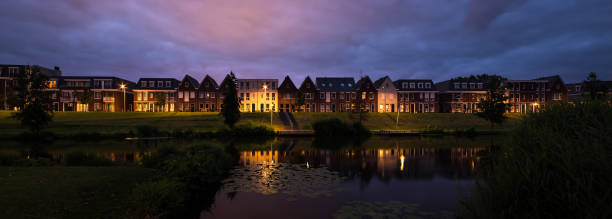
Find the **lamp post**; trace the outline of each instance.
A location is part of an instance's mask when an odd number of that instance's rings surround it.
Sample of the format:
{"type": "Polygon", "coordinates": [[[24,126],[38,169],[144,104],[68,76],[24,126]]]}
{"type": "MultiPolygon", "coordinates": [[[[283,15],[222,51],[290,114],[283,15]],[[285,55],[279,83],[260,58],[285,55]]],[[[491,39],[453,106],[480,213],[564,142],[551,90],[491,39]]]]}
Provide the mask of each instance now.
{"type": "MultiPolygon", "coordinates": [[[[271,108],[269,108],[270,114],[270,123],[272,129],[273,127],[272,121],[272,117],[273,117],[271,108]]],[[[267,94],[266,92],[267,90],[267,85],[265,84],[263,85],[264,93],[267,94]]],[[[271,105],[270,103],[270,107],[272,107],[271,105]]]]}
{"type": "Polygon", "coordinates": [[[126,86],[123,82],[121,85],[120,83],[120,87],[123,91],[123,112],[126,112],[126,86]]]}

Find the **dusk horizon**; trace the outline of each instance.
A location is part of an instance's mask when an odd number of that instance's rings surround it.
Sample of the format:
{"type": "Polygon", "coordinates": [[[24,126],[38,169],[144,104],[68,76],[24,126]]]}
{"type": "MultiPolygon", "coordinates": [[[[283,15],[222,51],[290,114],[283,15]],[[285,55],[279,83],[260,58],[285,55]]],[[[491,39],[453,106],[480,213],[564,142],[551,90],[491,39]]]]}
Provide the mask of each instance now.
{"type": "Polygon", "coordinates": [[[374,80],[387,75],[394,79],[431,79],[435,82],[472,74],[497,74],[510,79],[531,79],[559,74],[566,83],[582,82],[589,72],[597,72],[601,80],[612,80],[612,64],[609,53],[612,49],[612,14],[612,4],[606,2],[505,0],[492,2],[479,0],[469,1],[420,2],[416,1],[314,1],[293,3],[267,0],[246,3],[239,1],[209,2],[187,1],[176,4],[159,1],[115,3],[93,3],[78,1],[59,1],[49,2],[25,1],[1,3],[0,19],[7,34],[0,35],[0,59],[2,64],[34,64],[48,67],[59,66],[64,76],[114,76],[134,81],[142,77],[168,77],[180,79],[187,73],[200,81],[207,74],[220,82],[231,70],[240,78],[266,78],[281,79],[288,75],[298,84],[306,77],[359,77],[366,74],[374,80]]]}

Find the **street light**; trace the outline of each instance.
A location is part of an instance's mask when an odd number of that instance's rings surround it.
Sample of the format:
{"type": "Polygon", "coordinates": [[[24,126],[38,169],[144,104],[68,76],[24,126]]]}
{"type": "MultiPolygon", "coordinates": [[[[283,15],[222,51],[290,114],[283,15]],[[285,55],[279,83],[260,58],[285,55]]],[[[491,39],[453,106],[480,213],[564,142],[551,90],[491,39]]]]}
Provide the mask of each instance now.
{"type": "MultiPolygon", "coordinates": [[[[272,129],[273,129],[272,118],[273,117],[271,108],[269,108],[270,114],[270,124],[272,129]]],[[[263,85],[264,93],[266,93],[267,89],[267,85],[265,84],[263,85]]]]}
{"type": "Polygon", "coordinates": [[[126,112],[126,86],[123,82],[122,84],[121,82],[120,87],[123,91],[123,112],[126,112]]]}

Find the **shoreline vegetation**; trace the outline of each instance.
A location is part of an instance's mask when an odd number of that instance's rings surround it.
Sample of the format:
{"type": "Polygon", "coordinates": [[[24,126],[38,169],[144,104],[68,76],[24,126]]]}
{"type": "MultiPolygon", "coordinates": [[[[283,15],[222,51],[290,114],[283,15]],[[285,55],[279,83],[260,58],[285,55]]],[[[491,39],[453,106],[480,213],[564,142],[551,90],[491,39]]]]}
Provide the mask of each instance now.
{"type": "MultiPolygon", "coordinates": [[[[289,130],[283,125],[278,113],[273,113],[273,129],[270,129],[270,113],[241,113],[241,118],[234,129],[230,131],[223,122],[223,117],[217,113],[153,113],[131,112],[124,113],[118,112],[113,113],[91,112],[55,112],[53,121],[44,131],[43,135],[58,139],[122,139],[129,137],[172,137],[184,138],[236,136],[314,135],[313,124],[320,120],[336,119],[348,123],[359,122],[359,116],[351,113],[293,113],[296,120],[299,125],[300,130],[289,130]],[[151,135],[140,136],[147,125],[151,135]],[[154,136],[156,134],[164,133],[160,136],[154,136]]],[[[399,127],[395,127],[397,113],[367,113],[367,119],[361,123],[375,135],[455,135],[464,136],[508,133],[514,129],[523,117],[519,114],[507,114],[509,118],[506,123],[492,128],[487,121],[473,114],[457,114],[437,113],[415,114],[402,113],[399,117],[399,127]]],[[[11,118],[12,111],[0,111],[0,139],[19,139],[28,138],[26,129],[22,128],[17,120],[11,118]]]]}

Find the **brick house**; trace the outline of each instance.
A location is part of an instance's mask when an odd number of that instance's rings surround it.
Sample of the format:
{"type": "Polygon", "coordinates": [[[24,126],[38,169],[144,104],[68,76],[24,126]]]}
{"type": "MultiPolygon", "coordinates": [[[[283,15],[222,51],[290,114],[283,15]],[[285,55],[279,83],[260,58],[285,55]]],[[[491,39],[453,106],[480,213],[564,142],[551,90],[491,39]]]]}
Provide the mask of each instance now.
{"type": "Polygon", "coordinates": [[[567,88],[565,84],[559,75],[553,75],[555,76],[544,77],[538,78],[534,80],[541,80],[546,81],[545,86],[545,97],[544,102],[547,103],[551,101],[567,101],[568,99],[568,92],[567,88]]]}
{"type": "Polygon", "coordinates": [[[298,91],[299,91],[295,85],[292,81],[289,76],[286,76],[281,84],[279,85],[278,90],[278,94],[279,112],[297,112],[298,110],[296,106],[297,96],[298,91]]]}
{"type": "Polygon", "coordinates": [[[319,91],[316,86],[316,85],[311,79],[308,75],[302,83],[299,88],[299,90],[303,93],[304,97],[304,111],[307,112],[317,112],[317,108],[319,95],[319,91]]]}
{"type": "MultiPolygon", "coordinates": [[[[7,110],[11,108],[11,102],[17,98],[14,88],[17,83],[16,78],[19,73],[23,73],[30,70],[34,66],[26,65],[18,65],[0,64],[0,109],[7,110]]],[[[52,101],[54,102],[54,106],[59,106],[59,100],[57,86],[58,77],[62,76],[61,75],[61,71],[57,66],[52,69],[36,66],[40,68],[41,74],[46,75],[50,79],[49,83],[50,89],[48,90],[52,96],[52,101]]]]}
{"type": "Polygon", "coordinates": [[[546,89],[548,81],[544,80],[505,80],[504,83],[504,88],[506,92],[507,101],[510,105],[509,112],[522,113],[535,112],[539,111],[541,107],[545,105],[545,97],[546,89]]]}
{"type": "Polygon", "coordinates": [[[318,106],[316,110],[318,112],[346,112],[354,110],[354,103],[355,95],[358,91],[354,82],[354,78],[344,77],[316,77],[316,88],[318,88],[317,101],[316,100],[318,106]]]}
{"type": "Polygon", "coordinates": [[[208,75],[206,75],[200,84],[197,93],[198,112],[216,112],[218,103],[218,92],[219,86],[213,78],[208,75]]]}
{"type": "Polygon", "coordinates": [[[134,111],[139,112],[176,112],[177,110],[176,106],[177,98],[177,89],[179,81],[173,78],[140,78],[136,84],[133,90],[135,96],[134,101],[134,111]],[[161,94],[165,99],[165,104],[161,105],[157,99],[161,94]]]}
{"type": "Polygon", "coordinates": [[[183,79],[179,84],[177,91],[177,100],[178,112],[197,112],[197,106],[198,102],[196,96],[196,92],[198,92],[199,82],[195,79],[189,75],[185,75],[183,79]]]}
{"type": "Polygon", "coordinates": [[[466,78],[458,78],[436,83],[435,85],[439,92],[439,96],[440,112],[475,113],[479,111],[477,104],[480,98],[483,98],[486,94],[487,90],[484,82],[476,79],[466,78]]]}
{"type": "Polygon", "coordinates": [[[354,105],[365,111],[370,112],[377,112],[376,104],[378,103],[378,99],[377,90],[373,83],[369,77],[370,76],[365,76],[360,79],[356,84],[355,88],[357,99],[354,100],[354,105]]]}
{"type": "Polygon", "coordinates": [[[402,79],[394,81],[394,83],[398,90],[398,105],[401,112],[420,113],[435,112],[439,112],[439,102],[438,100],[439,92],[436,87],[432,80],[426,79],[422,80],[408,79],[402,79]]]}
{"type": "Polygon", "coordinates": [[[278,79],[237,79],[238,97],[241,101],[241,106],[240,108],[241,112],[270,112],[270,110],[274,111],[274,112],[278,110],[278,89],[277,91],[278,79]]]}

